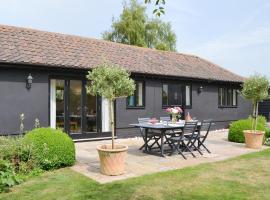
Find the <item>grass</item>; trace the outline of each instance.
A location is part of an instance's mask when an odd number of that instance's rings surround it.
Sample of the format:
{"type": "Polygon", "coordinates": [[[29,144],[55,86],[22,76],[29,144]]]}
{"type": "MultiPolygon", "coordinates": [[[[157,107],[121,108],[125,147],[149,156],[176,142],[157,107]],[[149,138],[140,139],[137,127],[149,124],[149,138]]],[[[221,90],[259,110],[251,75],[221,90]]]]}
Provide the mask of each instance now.
{"type": "Polygon", "coordinates": [[[28,199],[51,200],[55,199],[59,200],[70,199],[75,200],[84,199],[106,199],[114,200],[137,199],[147,200],[154,199],[169,199],[167,200],[177,199],[181,200],[188,199],[210,200],[215,199],[235,199],[239,200],[244,199],[260,200],[265,199],[270,199],[270,148],[263,151],[246,155],[220,162],[203,164],[178,170],[158,173],[102,185],[67,168],[45,173],[38,177],[33,178],[23,184],[16,186],[8,193],[0,194],[0,200],[21,200],[28,199]]]}

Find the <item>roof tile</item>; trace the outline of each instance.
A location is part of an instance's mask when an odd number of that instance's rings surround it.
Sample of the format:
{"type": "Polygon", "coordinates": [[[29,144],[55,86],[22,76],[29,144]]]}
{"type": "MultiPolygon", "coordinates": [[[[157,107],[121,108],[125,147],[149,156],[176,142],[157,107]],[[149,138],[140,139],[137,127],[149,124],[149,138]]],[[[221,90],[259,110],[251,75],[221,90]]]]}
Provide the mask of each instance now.
{"type": "Polygon", "coordinates": [[[162,51],[146,48],[127,45],[100,40],[57,33],[48,32],[24,28],[10,26],[0,25],[0,62],[47,65],[51,67],[57,67],[74,68],[91,69],[100,63],[105,59],[113,63],[121,66],[131,72],[144,73],[156,75],[163,75],[180,77],[197,78],[202,79],[235,82],[242,82],[243,78],[206,60],[196,56],[173,52],[162,51]]]}

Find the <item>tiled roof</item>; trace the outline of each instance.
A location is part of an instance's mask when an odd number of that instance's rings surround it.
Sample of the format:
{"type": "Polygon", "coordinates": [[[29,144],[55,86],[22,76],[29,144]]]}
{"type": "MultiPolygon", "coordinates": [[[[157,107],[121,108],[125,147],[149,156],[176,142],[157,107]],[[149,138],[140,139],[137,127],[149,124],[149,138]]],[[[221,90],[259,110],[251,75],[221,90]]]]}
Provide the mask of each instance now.
{"type": "Polygon", "coordinates": [[[48,32],[24,28],[10,26],[0,25],[0,62],[5,63],[20,63],[27,64],[44,65],[52,67],[73,68],[89,69],[94,67],[104,60],[106,60],[119,65],[131,72],[138,73],[143,73],[157,75],[162,75],[193,78],[222,81],[239,82],[243,81],[242,77],[235,74],[212,63],[196,56],[173,52],[162,51],[146,48],[132,46],[94,39],[57,33],[48,32]]]}

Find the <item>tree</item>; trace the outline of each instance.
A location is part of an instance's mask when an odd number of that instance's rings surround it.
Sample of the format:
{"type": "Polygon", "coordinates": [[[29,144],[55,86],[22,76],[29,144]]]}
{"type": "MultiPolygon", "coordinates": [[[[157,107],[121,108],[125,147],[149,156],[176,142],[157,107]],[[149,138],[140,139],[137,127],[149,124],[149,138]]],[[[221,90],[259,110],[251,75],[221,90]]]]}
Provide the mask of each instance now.
{"type": "Polygon", "coordinates": [[[124,4],[123,11],[118,20],[113,19],[112,22],[111,31],[107,31],[102,34],[103,39],[115,42],[132,45],[143,47],[153,48],[161,50],[176,51],[176,36],[171,27],[170,23],[163,22],[159,19],[148,19],[145,6],[141,5],[135,0],[131,0],[130,4],[124,4]]]}
{"type": "MultiPolygon", "coordinates": [[[[156,0],[154,1],[155,7],[153,10],[153,14],[157,14],[155,15],[159,17],[162,15],[160,14],[165,14],[165,11],[163,6],[165,5],[166,1],[167,0],[156,0]]],[[[153,2],[150,0],[145,0],[145,4],[150,4],[153,2]]]]}
{"type": "Polygon", "coordinates": [[[245,80],[245,81],[243,85],[242,94],[247,100],[251,100],[253,104],[253,116],[252,128],[255,133],[257,128],[258,110],[258,103],[263,100],[267,98],[268,98],[269,81],[266,76],[258,75],[254,75],[245,80]]]}
{"type": "Polygon", "coordinates": [[[91,81],[91,85],[88,88],[88,92],[94,95],[98,95],[103,97],[109,101],[110,109],[109,107],[110,116],[110,120],[112,132],[112,149],[114,149],[115,126],[114,125],[114,103],[117,98],[121,98],[133,95],[135,88],[134,80],[130,79],[130,74],[125,70],[116,65],[111,64],[104,61],[103,63],[96,67],[88,73],[87,78],[91,81]]]}

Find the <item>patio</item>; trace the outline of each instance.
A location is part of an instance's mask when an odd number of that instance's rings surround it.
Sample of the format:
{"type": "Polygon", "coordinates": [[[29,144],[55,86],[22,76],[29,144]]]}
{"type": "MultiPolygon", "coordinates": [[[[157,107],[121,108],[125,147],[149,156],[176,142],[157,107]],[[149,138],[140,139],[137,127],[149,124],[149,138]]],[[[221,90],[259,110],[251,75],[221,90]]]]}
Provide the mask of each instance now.
{"type": "Polygon", "coordinates": [[[191,155],[187,155],[188,160],[184,160],[180,155],[167,156],[164,158],[146,154],[139,150],[140,147],[143,143],[142,138],[117,139],[117,143],[127,144],[129,148],[126,163],[126,174],[119,176],[106,176],[99,173],[99,161],[98,154],[95,147],[100,144],[110,143],[110,141],[94,141],[90,142],[76,143],[76,153],[77,163],[72,169],[100,183],[106,183],[118,180],[122,180],[128,178],[135,177],[147,174],[164,171],[178,169],[203,163],[219,161],[238,156],[244,154],[257,151],[255,150],[245,148],[244,144],[233,143],[227,141],[228,130],[211,131],[207,139],[206,144],[212,153],[210,154],[203,150],[204,155],[202,157],[198,152],[195,159],[191,155]]]}

